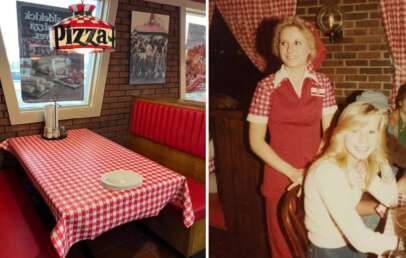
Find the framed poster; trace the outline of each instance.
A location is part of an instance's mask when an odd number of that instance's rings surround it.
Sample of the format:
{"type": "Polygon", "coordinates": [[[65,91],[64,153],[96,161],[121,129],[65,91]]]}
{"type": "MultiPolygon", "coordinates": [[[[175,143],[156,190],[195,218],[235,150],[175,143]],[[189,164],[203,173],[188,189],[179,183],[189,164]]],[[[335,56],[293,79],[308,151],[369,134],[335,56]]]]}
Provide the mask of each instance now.
{"type": "Polygon", "coordinates": [[[205,34],[205,26],[197,24],[190,23],[188,29],[186,49],[186,94],[188,94],[190,99],[200,100],[204,100],[204,95],[206,87],[206,73],[205,69],[206,61],[206,57],[205,34]],[[203,99],[199,99],[198,94],[203,94],[203,99]],[[194,98],[190,97],[193,95],[198,95],[194,98]]]}
{"type": "Polygon", "coordinates": [[[22,100],[27,103],[35,103],[53,101],[54,99],[61,100],[83,100],[84,96],[84,56],[80,54],[60,54],[51,50],[49,40],[49,30],[51,26],[66,17],[71,16],[71,12],[68,9],[29,3],[17,1],[17,10],[19,37],[21,88],[22,100]]]}
{"type": "Polygon", "coordinates": [[[186,58],[186,83],[185,98],[189,100],[201,101],[205,101],[206,94],[206,39],[205,35],[206,29],[206,20],[204,15],[197,13],[186,11],[186,30],[185,34],[186,50],[185,56],[186,58]]]}
{"type": "Polygon", "coordinates": [[[166,71],[166,62],[168,38],[169,26],[169,15],[167,15],[137,11],[133,11],[131,21],[130,64],[130,69],[129,84],[158,84],[165,83],[166,71]]]}

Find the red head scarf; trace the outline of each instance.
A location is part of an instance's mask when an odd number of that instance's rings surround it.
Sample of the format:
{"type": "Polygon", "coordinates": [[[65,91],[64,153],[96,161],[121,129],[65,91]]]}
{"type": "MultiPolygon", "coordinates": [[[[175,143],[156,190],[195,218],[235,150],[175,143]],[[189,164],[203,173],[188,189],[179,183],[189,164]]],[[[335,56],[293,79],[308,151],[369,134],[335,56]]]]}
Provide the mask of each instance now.
{"type": "Polygon", "coordinates": [[[307,69],[311,71],[315,71],[316,70],[320,67],[326,56],[327,52],[327,50],[324,44],[321,39],[319,30],[317,29],[313,23],[307,22],[306,23],[307,26],[313,34],[315,38],[315,42],[316,54],[313,60],[308,64],[307,69]]]}

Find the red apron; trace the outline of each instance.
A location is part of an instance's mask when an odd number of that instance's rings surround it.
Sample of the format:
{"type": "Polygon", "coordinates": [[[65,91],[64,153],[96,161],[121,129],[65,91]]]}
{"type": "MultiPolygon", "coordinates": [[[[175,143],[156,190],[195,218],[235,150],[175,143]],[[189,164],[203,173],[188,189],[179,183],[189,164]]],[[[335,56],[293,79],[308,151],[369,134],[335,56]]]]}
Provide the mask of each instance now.
{"type": "MultiPolygon", "coordinates": [[[[310,92],[312,87],[317,87],[316,83],[310,78],[305,78],[302,90],[302,97],[298,97],[289,81],[286,79],[282,81],[280,86],[272,93],[271,98],[272,107],[269,118],[268,124],[270,136],[270,145],[275,152],[285,161],[294,167],[299,168],[304,168],[314,159],[320,144],[321,136],[321,124],[323,96],[311,96],[310,92]]],[[[290,182],[287,177],[269,166],[265,166],[265,171],[262,191],[265,196],[270,196],[274,193],[283,193],[290,182]]]]}
{"type": "MultiPolygon", "coordinates": [[[[321,139],[321,120],[322,114],[323,96],[311,96],[311,88],[318,87],[316,83],[310,78],[305,78],[302,88],[302,96],[299,98],[289,80],[284,79],[279,87],[272,93],[270,102],[272,106],[269,117],[268,124],[270,135],[270,145],[275,152],[285,161],[296,168],[305,168],[315,158],[321,139]]],[[[288,258],[292,257],[284,236],[281,231],[280,224],[278,220],[279,214],[279,202],[288,185],[291,183],[288,177],[269,166],[265,165],[264,179],[262,186],[262,192],[266,198],[266,204],[267,220],[269,243],[272,253],[272,258],[288,258]]]]}

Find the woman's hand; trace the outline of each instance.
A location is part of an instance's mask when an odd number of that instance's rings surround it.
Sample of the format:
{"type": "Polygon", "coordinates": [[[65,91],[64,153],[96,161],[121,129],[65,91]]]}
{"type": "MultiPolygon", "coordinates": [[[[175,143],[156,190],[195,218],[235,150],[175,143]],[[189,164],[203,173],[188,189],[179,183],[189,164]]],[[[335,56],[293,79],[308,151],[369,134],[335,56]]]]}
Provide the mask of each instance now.
{"type": "Polygon", "coordinates": [[[279,156],[266,141],[265,138],[267,130],[268,129],[266,124],[263,124],[250,122],[249,133],[249,140],[251,148],[255,154],[259,156],[265,163],[277,171],[285,175],[293,182],[297,182],[302,178],[303,174],[303,169],[297,169],[293,167],[279,156]]]}
{"type": "Polygon", "coordinates": [[[291,172],[287,174],[288,178],[293,182],[291,183],[297,183],[301,184],[303,179],[303,177],[304,169],[300,169],[294,168],[290,171],[291,172]]]}
{"type": "MultiPolygon", "coordinates": [[[[288,178],[290,179],[292,183],[287,187],[287,191],[291,190],[292,189],[296,186],[298,185],[302,185],[303,181],[304,171],[304,169],[298,169],[294,168],[288,175],[287,173],[288,178]]],[[[301,189],[300,189],[297,196],[299,197],[301,194],[301,189]]]]}
{"type": "Polygon", "coordinates": [[[365,178],[367,174],[367,172],[366,161],[362,160],[359,160],[355,165],[348,168],[349,169],[348,176],[351,186],[356,188],[359,189],[364,189],[365,187],[365,178]]]}

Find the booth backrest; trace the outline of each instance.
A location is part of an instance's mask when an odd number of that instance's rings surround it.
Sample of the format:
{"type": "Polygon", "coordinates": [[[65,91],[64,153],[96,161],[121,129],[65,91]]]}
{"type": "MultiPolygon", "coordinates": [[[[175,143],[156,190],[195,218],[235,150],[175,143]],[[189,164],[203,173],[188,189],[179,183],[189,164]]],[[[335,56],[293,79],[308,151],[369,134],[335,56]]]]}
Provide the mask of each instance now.
{"type": "Polygon", "coordinates": [[[188,102],[176,100],[160,99],[152,99],[140,97],[135,97],[133,104],[130,125],[129,147],[133,150],[173,170],[186,176],[194,178],[202,182],[205,182],[205,135],[206,125],[205,110],[204,105],[199,105],[192,102],[188,102]]]}
{"type": "Polygon", "coordinates": [[[135,135],[141,136],[160,144],[163,144],[176,149],[204,159],[205,157],[205,114],[204,110],[190,106],[171,105],[167,103],[161,103],[139,99],[133,103],[130,132],[135,135]]]}

